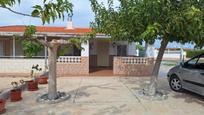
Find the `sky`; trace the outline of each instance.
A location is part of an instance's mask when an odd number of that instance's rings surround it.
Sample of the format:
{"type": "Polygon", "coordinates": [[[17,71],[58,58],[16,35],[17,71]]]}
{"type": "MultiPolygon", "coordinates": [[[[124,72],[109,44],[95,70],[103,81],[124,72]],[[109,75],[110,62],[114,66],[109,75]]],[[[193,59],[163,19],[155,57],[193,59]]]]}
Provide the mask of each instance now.
{"type": "MultiPolygon", "coordinates": [[[[94,21],[94,15],[91,8],[89,0],[71,0],[74,6],[73,9],[73,21],[74,27],[90,27],[90,22],[94,21]]],[[[34,25],[38,26],[42,25],[42,23],[40,19],[33,18],[29,17],[21,16],[13,13],[5,9],[0,8],[0,26],[19,25],[34,25]]],[[[32,10],[32,5],[37,4],[41,4],[42,2],[42,0],[22,0],[21,4],[20,5],[18,4],[12,8],[13,10],[21,12],[30,14],[32,10]]],[[[194,46],[190,44],[186,44],[184,45],[173,42],[174,43],[169,43],[168,46],[170,48],[182,47],[183,48],[193,48],[194,46]]],[[[66,18],[63,22],[63,20],[56,20],[54,23],[46,24],[46,26],[65,26],[67,25],[67,21],[66,18]]],[[[154,45],[158,48],[160,47],[160,41],[156,41],[154,45]]],[[[97,1],[102,2],[105,4],[106,4],[107,0],[99,0],[97,1]]],[[[115,2],[116,7],[118,3],[119,2],[115,2]]]]}
{"type": "MultiPolygon", "coordinates": [[[[94,20],[94,15],[91,9],[90,3],[89,0],[71,0],[74,6],[73,9],[73,22],[75,27],[89,27],[90,22],[94,20]]],[[[0,8],[0,17],[1,21],[0,22],[0,26],[15,25],[27,25],[31,24],[38,25],[42,25],[42,23],[40,19],[39,19],[17,15],[5,9],[0,8]]],[[[42,0],[22,0],[22,1],[20,5],[18,4],[13,8],[16,12],[17,11],[30,14],[32,10],[32,5],[37,4],[41,4],[42,2],[42,0]]],[[[67,24],[67,22],[66,18],[63,22],[63,20],[56,20],[55,23],[50,23],[49,26],[66,26],[67,24]]],[[[102,1],[104,2],[107,0],[100,0],[102,3],[102,1]]],[[[48,25],[47,23],[46,25],[48,25]]]]}

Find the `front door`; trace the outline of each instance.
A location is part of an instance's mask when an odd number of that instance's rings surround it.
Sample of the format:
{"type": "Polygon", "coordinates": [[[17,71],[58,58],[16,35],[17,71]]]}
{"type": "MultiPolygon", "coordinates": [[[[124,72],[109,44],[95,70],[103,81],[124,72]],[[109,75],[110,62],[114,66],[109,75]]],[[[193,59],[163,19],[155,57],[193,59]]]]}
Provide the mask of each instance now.
{"type": "Polygon", "coordinates": [[[109,65],[109,41],[102,40],[98,40],[97,45],[97,66],[102,67],[108,67],[109,65]]]}

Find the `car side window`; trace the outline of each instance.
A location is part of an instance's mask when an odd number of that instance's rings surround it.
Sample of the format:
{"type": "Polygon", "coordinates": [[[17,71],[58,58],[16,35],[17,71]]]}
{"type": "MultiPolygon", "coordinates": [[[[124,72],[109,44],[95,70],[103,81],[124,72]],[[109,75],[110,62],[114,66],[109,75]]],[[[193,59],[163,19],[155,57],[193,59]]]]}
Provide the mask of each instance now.
{"type": "Polygon", "coordinates": [[[196,64],[196,68],[199,69],[204,69],[204,55],[202,55],[198,60],[196,64]]]}
{"type": "Polygon", "coordinates": [[[187,63],[190,65],[195,65],[197,62],[198,58],[196,58],[191,60],[187,63]]]}
{"type": "Polygon", "coordinates": [[[186,68],[190,68],[195,69],[196,67],[196,63],[197,65],[198,58],[195,58],[185,63],[184,66],[186,68]]]}

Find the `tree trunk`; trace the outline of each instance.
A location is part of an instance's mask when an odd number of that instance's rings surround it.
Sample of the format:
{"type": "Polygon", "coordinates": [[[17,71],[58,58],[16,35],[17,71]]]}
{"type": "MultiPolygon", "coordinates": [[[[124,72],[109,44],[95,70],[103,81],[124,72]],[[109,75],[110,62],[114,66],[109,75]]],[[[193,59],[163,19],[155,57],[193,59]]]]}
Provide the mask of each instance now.
{"type": "Polygon", "coordinates": [[[168,40],[164,38],[163,38],[161,42],[161,44],[158,55],[156,61],[155,65],[154,66],[151,78],[151,80],[149,88],[149,95],[154,96],[156,94],[157,84],[159,71],[162,59],[166,48],[168,43],[168,40]]]}
{"type": "Polygon", "coordinates": [[[48,48],[48,53],[49,51],[48,55],[49,55],[48,59],[49,67],[49,77],[48,92],[48,97],[50,100],[58,98],[57,97],[57,86],[56,82],[57,84],[56,79],[56,66],[57,50],[58,47],[57,46],[53,46],[53,47],[48,48]]]}

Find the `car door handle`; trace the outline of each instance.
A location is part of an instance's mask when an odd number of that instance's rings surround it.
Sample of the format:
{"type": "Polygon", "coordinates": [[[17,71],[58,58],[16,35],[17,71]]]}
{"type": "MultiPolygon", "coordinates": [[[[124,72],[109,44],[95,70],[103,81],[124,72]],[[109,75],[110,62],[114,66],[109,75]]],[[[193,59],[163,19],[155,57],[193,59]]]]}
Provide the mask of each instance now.
{"type": "Polygon", "coordinates": [[[200,74],[204,76],[204,73],[200,73],[200,74]]]}

